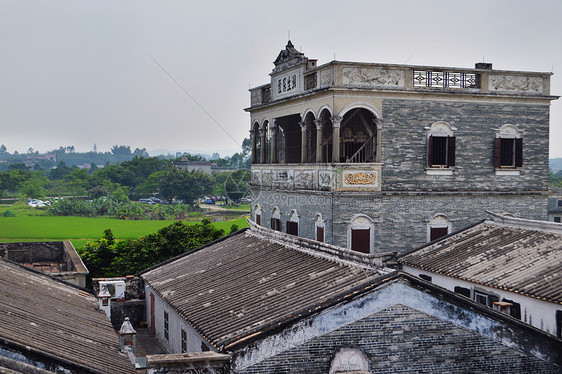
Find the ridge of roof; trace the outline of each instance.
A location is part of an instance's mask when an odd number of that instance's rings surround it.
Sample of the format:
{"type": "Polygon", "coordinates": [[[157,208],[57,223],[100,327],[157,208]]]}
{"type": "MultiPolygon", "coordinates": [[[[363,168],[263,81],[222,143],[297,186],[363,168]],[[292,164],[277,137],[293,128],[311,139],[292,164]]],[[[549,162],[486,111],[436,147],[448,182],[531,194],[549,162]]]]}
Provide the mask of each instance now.
{"type": "Polygon", "coordinates": [[[277,244],[296,251],[344,265],[358,268],[366,270],[376,270],[381,273],[388,273],[392,270],[385,270],[384,262],[392,259],[397,255],[397,251],[381,252],[373,254],[366,254],[342,247],[302,237],[296,236],[261,226],[247,218],[250,229],[246,234],[251,236],[277,244]]]}
{"type": "Polygon", "coordinates": [[[508,227],[518,229],[522,229],[533,230],[551,233],[555,234],[562,235],[562,224],[554,222],[548,221],[536,220],[513,217],[496,213],[486,210],[486,211],[492,218],[485,221],[488,223],[493,224],[500,226],[508,227]]]}

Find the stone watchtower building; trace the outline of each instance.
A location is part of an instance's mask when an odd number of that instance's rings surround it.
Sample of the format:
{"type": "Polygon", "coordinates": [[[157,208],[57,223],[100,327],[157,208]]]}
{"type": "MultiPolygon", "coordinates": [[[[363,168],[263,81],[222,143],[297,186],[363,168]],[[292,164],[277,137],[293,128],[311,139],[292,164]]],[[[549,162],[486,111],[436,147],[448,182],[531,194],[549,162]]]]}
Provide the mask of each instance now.
{"type": "Polygon", "coordinates": [[[347,62],[335,61],[319,66],[316,60],[308,59],[289,42],[275,60],[270,83],[251,89],[251,107],[246,109],[251,115],[252,161],[252,217],[258,224],[289,233],[369,253],[408,250],[486,218],[485,210],[512,214],[518,217],[533,219],[547,219],[548,189],[549,104],[556,97],[550,95],[550,73],[492,70],[492,64],[478,62],[474,69],[347,62]]]}

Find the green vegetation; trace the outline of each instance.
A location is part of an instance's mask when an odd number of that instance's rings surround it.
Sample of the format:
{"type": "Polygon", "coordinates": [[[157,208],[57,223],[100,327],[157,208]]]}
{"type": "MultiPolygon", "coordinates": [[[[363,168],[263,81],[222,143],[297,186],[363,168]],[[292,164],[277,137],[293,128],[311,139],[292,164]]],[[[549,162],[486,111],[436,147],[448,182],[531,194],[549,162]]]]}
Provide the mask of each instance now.
{"type": "MultiPolygon", "coordinates": [[[[105,218],[60,217],[38,216],[18,216],[16,212],[16,217],[6,217],[0,213],[0,242],[37,241],[60,240],[70,240],[76,248],[82,248],[89,241],[93,241],[99,238],[105,230],[110,229],[117,240],[136,239],[154,232],[175,222],[173,221],[140,220],[136,221],[105,218]]],[[[233,223],[241,228],[248,226],[244,218],[240,218],[232,221],[216,222],[212,224],[215,228],[224,230],[228,233],[233,223]]],[[[198,222],[185,222],[187,226],[198,222]]]]}
{"type": "Polygon", "coordinates": [[[549,184],[551,187],[555,187],[562,188],[562,170],[559,170],[557,173],[553,174],[551,170],[549,173],[549,184]]]}
{"type": "MultiPolygon", "coordinates": [[[[225,230],[218,228],[205,219],[200,223],[188,225],[181,222],[176,222],[161,229],[156,233],[144,236],[136,240],[116,241],[112,230],[106,230],[103,237],[88,243],[79,252],[90,273],[90,278],[103,277],[122,276],[128,274],[135,274],[145,269],[184,253],[188,252],[209,242],[220,238],[225,235],[225,230]]],[[[234,224],[230,232],[238,229],[234,224]]]]}

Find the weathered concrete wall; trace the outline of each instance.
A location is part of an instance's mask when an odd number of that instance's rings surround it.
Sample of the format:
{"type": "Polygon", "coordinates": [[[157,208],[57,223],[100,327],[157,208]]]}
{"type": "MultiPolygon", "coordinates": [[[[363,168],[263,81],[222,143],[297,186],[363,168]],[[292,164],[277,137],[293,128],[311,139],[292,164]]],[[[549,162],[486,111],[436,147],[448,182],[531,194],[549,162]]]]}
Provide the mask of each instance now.
{"type": "Polygon", "coordinates": [[[129,318],[130,322],[135,328],[140,326],[140,322],[146,321],[146,305],[145,300],[133,299],[135,300],[117,301],[111,301],[111,320],[112,324],[115,329],[119,329],[124,321],[126,316],[129,318]]]}

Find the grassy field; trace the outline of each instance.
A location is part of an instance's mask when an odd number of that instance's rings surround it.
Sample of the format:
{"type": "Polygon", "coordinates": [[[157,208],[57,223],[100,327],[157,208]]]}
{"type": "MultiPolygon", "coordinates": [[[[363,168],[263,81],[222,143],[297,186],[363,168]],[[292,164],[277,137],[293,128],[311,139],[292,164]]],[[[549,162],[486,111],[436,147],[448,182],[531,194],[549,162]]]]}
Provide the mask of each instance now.
{"type": "MultiPolygon", "coordinates": [[[[175,221],[137,220],[124,220],[104,218],[61,217],[47,216],[17,216],[15,217],[0,217],[0,242],[70,240],[76,248],[83,248],[87,242],[103,236],[103,231],[110,228],[117,239],[135,239],[157,231],[161,228],[169,225],[175,221]]],[[[240,228],[247,227],[247,223],[243,217],[235,220],[212,223],[217,227],[224,229],[227,234],[232,225],[236,224],[240,228]]],[[[187,224],[194,224],[198,222],[186,221],[187,224]]]]}

